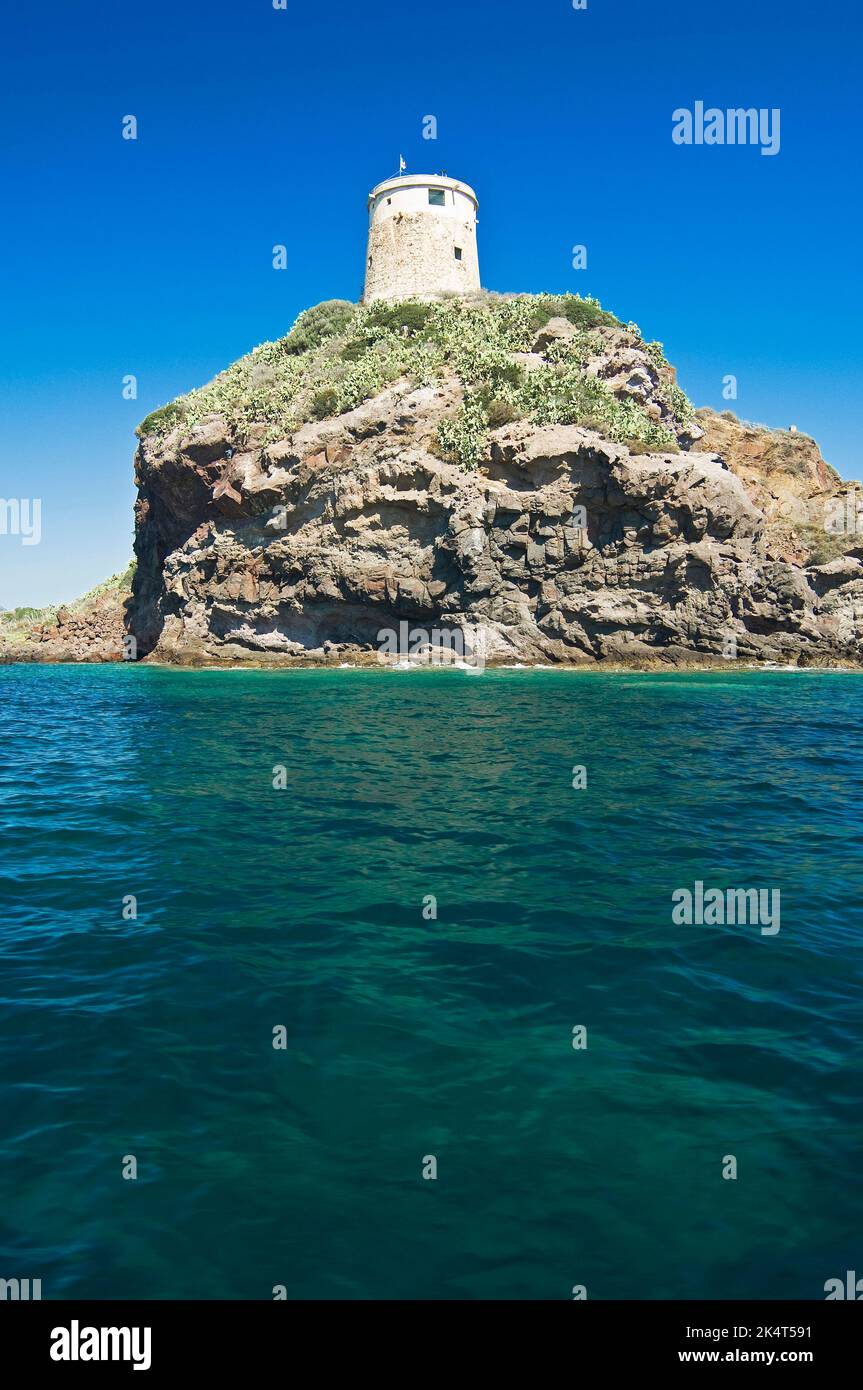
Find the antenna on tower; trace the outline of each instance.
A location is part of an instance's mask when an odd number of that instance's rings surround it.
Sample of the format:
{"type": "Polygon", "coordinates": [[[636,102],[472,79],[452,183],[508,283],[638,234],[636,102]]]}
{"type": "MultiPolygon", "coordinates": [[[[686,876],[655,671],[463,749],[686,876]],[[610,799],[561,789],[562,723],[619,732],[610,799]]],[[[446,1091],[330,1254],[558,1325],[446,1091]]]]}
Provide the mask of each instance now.
{"type": "Polygon", "coordinates": [[[406,170],[406,163],[402,154],[399,154],[399,175],[403,174],[406,170]]]}

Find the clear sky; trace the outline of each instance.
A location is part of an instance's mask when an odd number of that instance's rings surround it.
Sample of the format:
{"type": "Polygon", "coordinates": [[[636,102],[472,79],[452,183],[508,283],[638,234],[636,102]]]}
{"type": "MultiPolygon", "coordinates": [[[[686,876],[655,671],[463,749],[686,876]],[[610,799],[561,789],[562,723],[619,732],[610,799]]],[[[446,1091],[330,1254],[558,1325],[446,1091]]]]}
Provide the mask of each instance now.
{"type": "Polygon", "coordinates": [[[134,426],[150,409],[203,382],[261,341],[282,336],[300,310],[329,297],[359,298],[363,271],[368,187],[395,172],[401,152],[413,172],[445,171],[474,185],[480,200],[479,246],[482,283],[493,290],[572,290],[590,294],[664,344],[691,399],[775,426],[794,424],[817,437],[825,456],[846,478],[861,476],[860,76],[861,18],[857,0],[659,0],[592,0],[578,12],[569,0],[455,0],[288,3],[283,11],[270,0],[42,0],[7,7],[0,35],[0,170],[3,194],[0,324],[0,498],[41,498],[42,543],[0,534],[0,606],[70,600],[126,564],[131,554],[134,426]],[[748,146],[675,145],[671,112],[700,100],[713,107],[780,108],[781,146],[775,157],[748,146]],[[587,270],[572,269],[573,245],[588,246],[587,270]],[[137,117],[138,140],[121,139],[122,117],[137,117]],[[272,247],[287,245],[288,269],[272,269],[272,247]],[[737,376],[737,402],[722,400],[723,377],[737,376]],[[125,375],[137,376],[138,399],[122,399],[125,375]],[[437,119],[437,141],[423,139],[423,117],[437,119]]]}

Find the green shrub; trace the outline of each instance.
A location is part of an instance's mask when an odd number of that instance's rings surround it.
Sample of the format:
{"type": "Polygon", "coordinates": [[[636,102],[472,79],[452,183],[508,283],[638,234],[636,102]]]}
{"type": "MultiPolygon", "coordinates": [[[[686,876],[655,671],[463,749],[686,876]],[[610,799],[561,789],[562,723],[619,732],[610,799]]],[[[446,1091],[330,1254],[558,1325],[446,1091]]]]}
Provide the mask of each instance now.
{"type": "Polygon", "coordinates": [[[526,413],[533,422],[539,424],[576,424],[596,429],[610,439],[621,442],[632,441],[664,447],[674,442],[674,436],[667,428],[649,419],[641,408],[631,399],[618,400],[609,390],[605,383],[584,373],[576,361],[569,364],[548,365],[527,374],[522,397],[526,413]]]}
{"type": "Polygon", "coordinates": [[[683,390],[673,382],[663,382],[659,390],[659,394],[675,417],[683,423],[688,423],[694,418],[694,409],[683,390]]]}
{"type": "Polygon", "coordinates": [[[466,394],[458,415],[453,419],[444,420],[437,429],[437,442],[441,453],[444,458],[470,471],[476,468],[486,449],[488,428],[485,405],[480,392],[466,394]]]}
{"type": "MultiPolygon", "coordinates": [[[[379,302],[364,307],[333,300],[302,315],[287,339],[262,344],[204,386],[150,416],[142,429],[165,433],[180,420],[187,430],[211,413],[222,414],[234,438],[243,441],[254,424],[264,425],[264,443],[281,439],[308,420],[344,414],[401,378],[416,386],[436,386],[448,378],[461,383],[465,404],[458,417],[441,425],[439,446],[444,456],[475,468],[489,430],[514,419],[529,419],[539,424],[574,423],[593,426],[613,440],[635,440],[641,446],[669,447],[675,435],[653,421],[631,400],[618,401],[603,383],[584,371],[589,359],[602,347],[597,330],[617,320],[593,300],[573,295],[542,294],[470,300],[379,302]],[[543,364],[527,373],[514,355],[529,351],[536,339],[536,325],[560,315],[578,327],[548,346],[543,364]],[[318,343],[299,351],[299,343],[318,343]]],[[[669,421],[679,425],[691,411],[686,397],[668,384],[669,421]]],[[[620,326],[617,330],[622,345],[638,331],[620,326]]],[[[659,365],[660,345],[649,345],[648,354],[659,365]]]]}
{"type": "Polygon", "coordinates": [[[327,387],[317,392],[313,397],[311,403],[311,412],[314,420],[321,420],[336,413],[338,402],[338,393],[333,387],[327,387]]]}
{"type": "Polygon", "coordinates": [[[290,355],[298,355],[315,349],[324,341],[345,331],[356,313],[356,306],[348,301],[331,300],[320,303],[302,313],[289,333],[282,341],[283,350],[290,355]]]}
{"type": "Polygon", "coordinates": [[[545,295],[537,298],[530,312],[528,323],[531,330],[536,333],[547,324],[554,317],[558,315],[559,298],[545,295]]]}
{"type": "Polygon", "coordinates": [[[519,418],[519,411],[510,401],[496,397],[489,401],[486,410],[488,427],[494,429],[519,418]]]}
{"type": "Polygon", "coordinates": [[[554,318],[566,318],[578,328],[622,328],[620,318],[612,314],[594,299],[582,299],[581,295],[538,295],[528,322],[536,333],[554,318]]]}
{"type": "Polygon", "coordinates": [[[182,423],[186,417],[185,398],[180,398],[150,413],[137,428],[136,433],[139,438],[152,434],[166,435],[177,425],[182,423]]]}
{"type": "Polygon", "coordinates": [[[350,363],[359,361],[374,344],[396,338],[415,340],[423,335],[434,312],[434,305],[410,301],[392,303],[380,301],[361,313],[356,332],[343,347],[339,355],[342,361],[350,363]]]}
{"type": "Polygon", "coordinates": [[[521,404],[521,392],[515,387],[523,384],[523,375],[519,369],[517,379],[499,388],[494,381],[485,382],[474,389],[470,394],[477,404],[477,413],[481,412],[489,429],[494,429],[524,416],[525,412],[521,404]]]}
{"type": "Polygon", "coordinates": [[[554,317],[564,317],[579,328],[592,328],[602,326],[621,327],[620,320],[610,312],[603,310],[598,302],[592,298],[569,294],[559,296],[545,295],[537,297],[530,319],[530,325],[535,333],[545,326],[554,317]]]}
{"type": "Polygon", "coordinates": [[[499,366],[495,366],[491,373],[491,384],[497,387],[506,386],[517,387],[521,385],[524,373],[518,363],[509,362],[499,366]]]}
{"type": "Polygon", "coordinates": [[[372,344],[373,340],[366,336],[351,340],[341,349],[340,356],[341,360],[348,362],[356,362],[367,352],[372,344]]]}
{"type": "Polygon", "coordinates": [[[596,300],[575,295],[565,295],[563,306],[563,316],[576,326],[582,328],[589,328],[601,326],[617,327],[621,326],[618,318],[608,311],[603,310],[596,300]]]}
{"type": "Polygon", "coordinates": [[[668,363],[664,353],[664,348],[661,342],[655,340],[646,343],[643,348],[648,356],[659,369],[668,369],[668,363]]]}
{"type": "Polygon", "coordinates": [[[412,301],[394,302],[377,301],[371,308],[366,318],[366,326],[372,330],[379,329],[391,332],[399,332],[404,330],[413,335],[421,332],[434,312],[433,304],[412,301]]]}

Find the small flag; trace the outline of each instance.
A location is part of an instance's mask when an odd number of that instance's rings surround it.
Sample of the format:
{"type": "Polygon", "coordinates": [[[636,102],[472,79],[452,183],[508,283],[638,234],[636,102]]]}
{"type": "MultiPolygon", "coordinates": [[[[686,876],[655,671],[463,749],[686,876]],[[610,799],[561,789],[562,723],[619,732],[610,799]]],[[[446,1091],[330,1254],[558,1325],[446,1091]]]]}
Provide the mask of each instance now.
{"type": "Polygon", "coordinates": [[[404,158],[400,153],[399,162],[399,173],[401,174],[405,172],[406,168],[406,164],[404,158]]]}

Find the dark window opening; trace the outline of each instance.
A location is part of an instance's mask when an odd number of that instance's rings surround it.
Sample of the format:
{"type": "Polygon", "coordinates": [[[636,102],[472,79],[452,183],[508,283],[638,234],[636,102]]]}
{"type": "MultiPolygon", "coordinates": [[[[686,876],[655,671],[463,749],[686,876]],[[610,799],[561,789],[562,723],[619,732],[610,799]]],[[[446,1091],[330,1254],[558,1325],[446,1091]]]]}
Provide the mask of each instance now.
{"type": "Polygon", "coordinates": [[[430,205],[439,206],[443,206],[445,202],[445,190],[441,189],[429,189],[428,194],[428,200],[430,205]]]}
{"type": "Polygon", "coordinates": [[[462,248],[456,246],[454,249],[455,260],[460,261],[462,258],[462,248]]]}

